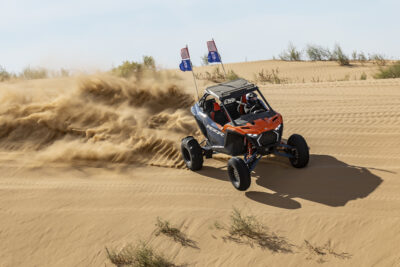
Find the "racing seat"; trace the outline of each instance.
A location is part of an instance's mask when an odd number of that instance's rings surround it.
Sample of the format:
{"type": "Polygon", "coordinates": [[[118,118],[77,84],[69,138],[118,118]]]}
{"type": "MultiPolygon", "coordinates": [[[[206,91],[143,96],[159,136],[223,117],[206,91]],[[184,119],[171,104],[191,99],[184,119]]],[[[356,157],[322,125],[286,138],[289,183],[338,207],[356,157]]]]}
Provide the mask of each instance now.
{"type": "Polygon", "coordinates": [[[210,114],[211,119],[222,126],[229,122],[228,116],[225,113],[225,111],[221,110],[221,108],[219,104],[215,102],[214,104],[214,108],[212,112],[210,114]]]}

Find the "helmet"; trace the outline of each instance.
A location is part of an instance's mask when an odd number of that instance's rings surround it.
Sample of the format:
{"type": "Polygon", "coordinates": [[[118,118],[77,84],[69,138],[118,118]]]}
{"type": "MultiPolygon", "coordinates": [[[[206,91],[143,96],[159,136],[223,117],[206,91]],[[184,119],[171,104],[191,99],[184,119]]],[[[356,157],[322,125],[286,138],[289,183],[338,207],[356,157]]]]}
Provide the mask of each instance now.
{"type": "Polygon", "coordinates": [[[248,93],[246,95],[246,100],[249,105],[254,105],[256,104],[258,99],[256,94],[252,92],[248,93]]]}

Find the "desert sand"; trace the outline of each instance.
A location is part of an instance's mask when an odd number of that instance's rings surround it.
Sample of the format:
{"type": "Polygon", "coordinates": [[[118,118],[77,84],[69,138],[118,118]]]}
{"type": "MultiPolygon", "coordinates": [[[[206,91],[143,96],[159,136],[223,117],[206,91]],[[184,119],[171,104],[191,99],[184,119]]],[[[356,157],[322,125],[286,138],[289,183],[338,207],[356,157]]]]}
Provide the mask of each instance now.
{"type": "MultiPolygon", "coordinates": [[[[273,61],[226,64],[239,75],[249,79],[262,68],[269,70],[279,67],[280,76],[292,79],[289,84],[261,84],[260,88],[274,109],[283,115],[285,138],[297,132],[305,137],[311,150],[310,164],[305,169],[295,169],[284,159],[271,157],[262,160],[253,173],[252,184],[247,192],[236,191],[229,181],[226,170],[227,158],[220,156],[205,161],[203,169],[195,173],[185,169],[179,153],[179,142],[185,135],[199,135],[189,110],[194,98],[190,73],[179,74],[181,79],[165,78],[151,79],[140,82],[101,75],[29,81],[0,82],[0,240],[0,266],[113,266],[107,258],[105,247],[116,248],[143,240],[178,264],[199,266],[400,266],[400,79],[376,80],[370,77],[377,67],[371,64],[343,68],[331,62],[308,62],[292,63],[273,61]],[[269,249],[224,239],[224,232],[212,227],[215,221],[228,224],[234,206],[246,215],[253,215],[266,226],[293,246],[290,252],[274,252],[269,249]],[[153,236],[157,216],[170,221],[197,243],[198,248],[185,247],[164,236],[153,236]],[[329,242],[333,252],[350,255],[345,259],[331,254],[315,255],[304,246],[305,240],[318,247],[329,242]],[[358,80],[363,71],[368,75],[367,80],[358,80]],[[348,74],[349,81],[340,81],[348,74]]],[[[200,81],[202,89],[208,82],[200,81]]],[[[202,67],[200,72],[212,67],[202,67]]]]}

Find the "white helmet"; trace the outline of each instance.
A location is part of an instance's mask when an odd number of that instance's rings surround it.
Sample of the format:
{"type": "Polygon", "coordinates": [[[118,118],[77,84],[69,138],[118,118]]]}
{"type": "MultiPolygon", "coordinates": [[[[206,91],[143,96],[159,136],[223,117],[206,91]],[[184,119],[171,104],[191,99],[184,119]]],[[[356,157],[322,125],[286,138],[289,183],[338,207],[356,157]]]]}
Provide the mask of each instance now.
{"type": "Polygon", "coordinates": [[[258,99],[257,95],[255,93],[251,92],[249,93],[247,93],[246,96],[246,100],[248,104],[252,105],[256,104],[256,103],[258,99]]]}

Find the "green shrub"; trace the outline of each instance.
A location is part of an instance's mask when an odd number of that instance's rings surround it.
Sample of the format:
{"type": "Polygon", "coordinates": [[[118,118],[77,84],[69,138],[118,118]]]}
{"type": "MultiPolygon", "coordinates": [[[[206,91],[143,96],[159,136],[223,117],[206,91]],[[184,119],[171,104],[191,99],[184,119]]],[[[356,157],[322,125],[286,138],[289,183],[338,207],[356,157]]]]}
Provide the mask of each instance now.
{"type": "Polygon", "coordinates": [[[388,66],[384,68],[380,68],[379,72],[375,75],[374,74],[374,78],[379,79],[396,78],[400,78],[400,61],[399,61],[394,64],[390,66],[388,66]]]}
{"type": "Polygon", "coordinates": [[[141,73],[143,69],[143,65],[139,63],[132,61],[133,62],[128,61],[124,61],[122,64],[117,67],[112,69],[112,73],[117,76],[127,78],[135,74],[136,75],[140,74],[141,73]]]}
{"type": "Polygon", "coordinates": [[[239,79],[238,73],[237,75],[233,70],[229,70],[226,75],[226,80],[229,81],[230,81],[234,80],[239,79]]]}
{"type": "Polygon", "coordinates": [[[357,60],[357,51],[353,51],[352,56],[352,60],[355,61],[357,60]]]}
{"type": "Polygon", "coordinates": [[[43,79],[48,77],[48,71],[44,68],[40,67],[34,68],[32,68],[29,66],[25,68],[20,75],[21,78],[29,80],[32,79],[43,79]]]}
{"type": "Polygon", "coordinates": [[[297,48],[291,43],[289,43],[287,50],[283,51],[279,56],[281,60],[288,61],[300,61],[301,59],[301,52],[297,50],[297,48]]]}
{"type": "Polygon", "coordinates": [[[3,68],[0,64],[0,82],[5,81],[10,79],[12,75],[8,72],[7,72],[5,68],[3,68]]]}
{"type": "Polygon", "coordinates": [[[363,72],[360,77],[360,80],[366,80],[367,78],[367,74],[364,72],[363,72]]]}
{"type": "Polygon", "coordinates": [[[209,64],[208,59],[208,55],[207,54],[203,55],[201,58],[200,56],[201,60],[201,64],[204,66],[210,65],[209,64]]]}
{"type": "Polygon", "coordinates": [[[144,71],[155,71],[156,69],[155,61],[153,57],[151,56],[143,56],[143,61],[142,63],[131,61],[125,61],[120,65],[116,67],[111,70],[111,73],[117,76],[125,78],[128,78],[132,76],[136,76],[138,78],[141,76],[144,71]]]}
{"type": "Polygon", "coordinates": [[[373,64],[375,64],[379,66],[385,66],[387,64],[387,60],[385,59],[383,55],[379,54],[373,54],[369,56],[369,60],[373,61],[373,64]]]}
{"type": "Polygon", "coordinates": [[[306,51],[308,58],[312,61],[325,61],[330,59],[331,55],[329,49],[314,45],[307,45],[306,51]]]}
{"type": "Polygon", "coordinates": [[[358,61],[362,63],[366,62],[367,60],[367,58],[363,52],[359,52],[361,53],[358,53],[357,58],[358,61]]]}
{"type": "Polygon", "coordinates": [[[154,70],[156,69],[155,62],[154,58],[151,56],[143,56],[143,64],[145,69],[154,70]]]}
{"type": "Polygon", "coordinates": [[[331,60],[337,61],[341,66],[349,66],[350,64],[349,58],[344,54],[340,46],[341,45],[336,44],[331,56],[331,60]]]}

